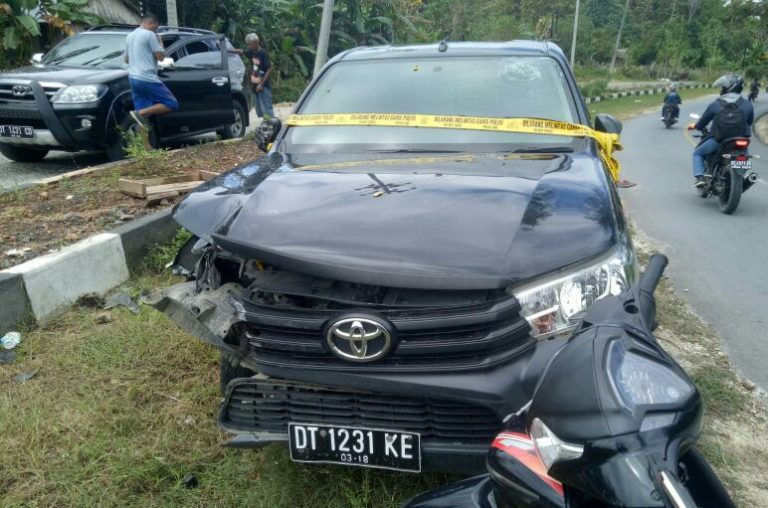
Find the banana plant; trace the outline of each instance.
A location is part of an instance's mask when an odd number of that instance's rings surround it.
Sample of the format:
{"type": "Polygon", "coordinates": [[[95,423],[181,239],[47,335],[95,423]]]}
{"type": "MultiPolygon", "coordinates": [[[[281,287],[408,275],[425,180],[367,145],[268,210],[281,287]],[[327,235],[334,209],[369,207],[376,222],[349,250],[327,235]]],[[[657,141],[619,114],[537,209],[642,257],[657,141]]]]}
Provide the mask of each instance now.
{"type": "Polygon", "coordinates": [[[39,6],[38,0],[6,0],[0,4],[0,29],[2,29],[2,48],[7,51],[12,50],[16,50],[31,42],[32,38],[41,35],[38,20],[30,14],[39,6]]]}

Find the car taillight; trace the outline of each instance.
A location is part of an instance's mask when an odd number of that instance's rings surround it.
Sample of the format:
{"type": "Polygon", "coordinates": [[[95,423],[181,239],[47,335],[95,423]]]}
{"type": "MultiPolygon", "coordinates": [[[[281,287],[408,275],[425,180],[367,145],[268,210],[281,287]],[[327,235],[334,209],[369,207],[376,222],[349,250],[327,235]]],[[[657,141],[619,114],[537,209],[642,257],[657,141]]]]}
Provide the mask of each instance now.
{"type": "Polygon", "coordinates": [[[740,139],[735,141],[735,146],[740,148],[744,148],[748,146],[749,144],[749,140],[745,139],[740,139]]]}

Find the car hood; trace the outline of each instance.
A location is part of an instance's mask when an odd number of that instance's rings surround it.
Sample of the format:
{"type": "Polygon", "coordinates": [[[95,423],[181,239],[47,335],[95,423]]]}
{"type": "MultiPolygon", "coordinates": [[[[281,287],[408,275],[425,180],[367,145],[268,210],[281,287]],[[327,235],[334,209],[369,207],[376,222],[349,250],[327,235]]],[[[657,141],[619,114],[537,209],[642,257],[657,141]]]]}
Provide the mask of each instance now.
{"type": "Polygon", "coordinates": [[[27,80],[55,82],[66,84],[81,84],[106,83],[127,76],[127,71],[123,69],[114,69],[92,68],[94,69],[52,66],[30,66],[4,72],[0,74],[0,79],[18,80],[23,81],[27,80]]]}
{"type": "Polygon", "coordinates": [[[607,251],[618,241],[615,198],[599,159],[589,153],[567,155],[487,154],[423,157],[341,156],[291,155],[273,153],[221,175],[198,188],[174,208],[174,219],[192,233],[229,251],[294,270],[330,278],[377,285],[431,289],[496,289],[557,270],[607,251]]]}

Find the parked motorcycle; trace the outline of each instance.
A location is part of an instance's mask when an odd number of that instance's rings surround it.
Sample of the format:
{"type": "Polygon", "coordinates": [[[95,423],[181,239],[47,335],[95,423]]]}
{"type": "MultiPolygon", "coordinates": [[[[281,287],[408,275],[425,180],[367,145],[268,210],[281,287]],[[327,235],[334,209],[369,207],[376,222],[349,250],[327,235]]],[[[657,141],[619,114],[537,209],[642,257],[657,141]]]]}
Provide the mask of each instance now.
{"type": "MultiPolygon", "coordinates": [[[[739,137],[726,139],[722,142],[719,150],[705,159],[705,185],[697,188],[700,197],[707,198],[713,195],[718,197],[720,210],[725,214],[732,214],[737,208],[741,199],[741,195],[759,180],[758,174],[753,171],[751,159],[758,156],[749,154],[748,149],[750,138],[739,137]]],[[[710,133],[706,129],[693,136],[701,139],[699,145],[710,137],[710,133]]],[[[699,119],[701,115],[691,114],[690,118],[699,119]]]]}
{"type": "Polygon", "coordinates": [[[694,446],[701,430],[702,404],[699,392],[680,366],[666,353],[650,332],[655,326],[655,302],[653,294],[667,262],[666,256],[656,254],[652,257],[639,284],[617,296],[606,298],[596,303],[585,318],[582,328],[553,358],[539,381],[530,403],[508,418],[505,430],[494,441],[487,457],[488,473],[422,494],[405,504],[406,508],[584,508],[607,507],[728,508],[735,505],[714,472],[694,446]]]}
{"type": "Polygon", "coordinates": [[[675,117],[675,106],[667,104],[668,105],[664,105],[662,113],[662,120],[666,128],[670,128],[673,125],[679,121],[675,117]]]}

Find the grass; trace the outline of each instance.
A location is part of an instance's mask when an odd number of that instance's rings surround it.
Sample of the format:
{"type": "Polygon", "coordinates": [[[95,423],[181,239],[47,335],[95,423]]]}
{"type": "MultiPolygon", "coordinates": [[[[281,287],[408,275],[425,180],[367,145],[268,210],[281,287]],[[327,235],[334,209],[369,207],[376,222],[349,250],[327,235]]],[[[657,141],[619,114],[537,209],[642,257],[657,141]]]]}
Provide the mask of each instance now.
{"type": "MultiPolygon", "coordinates": [[[[284,447],[275,446],[260,450],[235,450],[222,447],[228,437],[217,429],[216,421],[220,398],[218,392],[218,355],[215,349],[189,337],[154,309],[143,306],[138,316],[123,308],[111,310],[112,323],[98,325],[94,309],[75,309],[45,329],[25,329],[17,361],[0,369],[0,506],[243,506],[272,507],[395,507],[414,494],[451,480],[441,475],[409,475],[339,467],[302,467],[291,462],[284,447]],[[179,483],[186,473],[193,473],[200,483],[198,488],[186,489],[179,483]],[[22,385],[12,380],[16,374],[38,370],[36,378],[22,385]]],[[[146,289],[167,286],[173,279],[149,273],[131,281],[126,289],[135,296],[146,289]]],[[[167,248],[154,254],[153,266],[168,260],[167,248]]]]}
{"type": "MultiPolygon", "coordinates": [[[[588,105],[590,113],[593,117],[598,113],[606,113],[614,115],[621,120],[625,120],[652,108],[658,108],[660,112],[663,100],[663,96],[659,94],[655,95],[651,95],[628,97],[616,99],[610,99],[588,105]]],[[[713,89],[684,89],[679,91],[684,102],[702,97],[716,93],[713,89]]]]}

